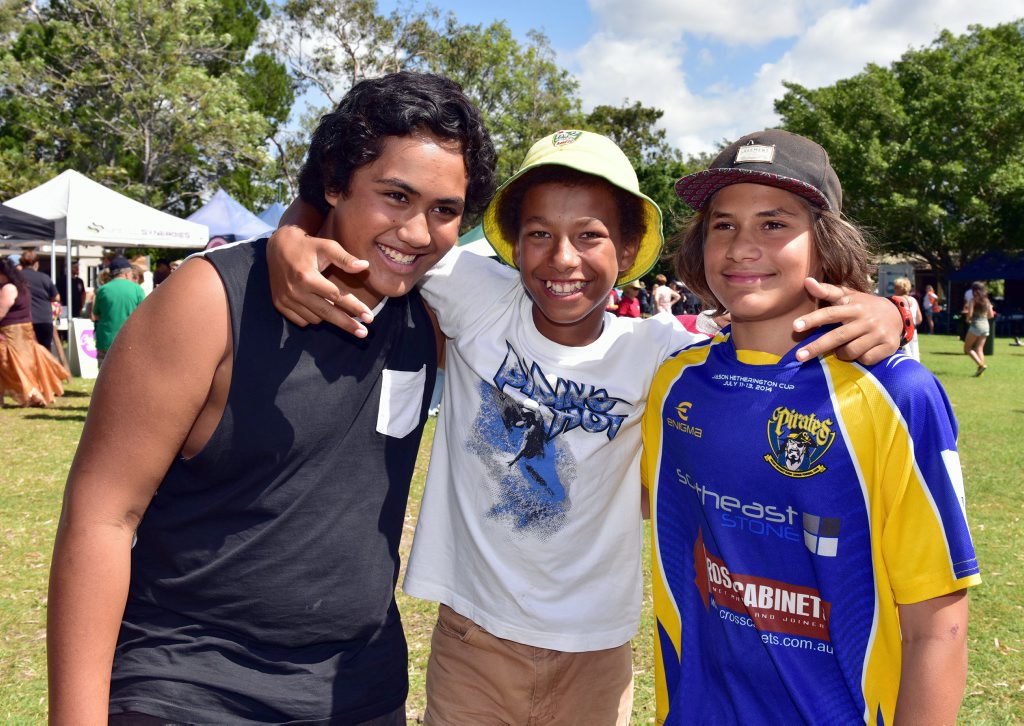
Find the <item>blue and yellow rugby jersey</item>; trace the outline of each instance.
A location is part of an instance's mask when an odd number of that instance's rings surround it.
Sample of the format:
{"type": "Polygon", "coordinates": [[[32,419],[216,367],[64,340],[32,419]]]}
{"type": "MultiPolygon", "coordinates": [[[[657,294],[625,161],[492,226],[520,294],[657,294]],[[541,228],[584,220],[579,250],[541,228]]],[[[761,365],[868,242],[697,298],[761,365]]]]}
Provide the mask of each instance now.
{"type": "Polygon", "coordinates": [[[981,582],[966,519],[954,417],[942,387],[926,369],[900,353],[871,368],[827,357],[800,364],[792,351],[782,358],[736,351],[727,330],[707,343],[684,350],[662,365],[654,380],[643,424],[643,474],[651,500],[658,724],[763,722],[892,723],[899,686],[901,650],[897,605],[924,601],[981,582]]]}

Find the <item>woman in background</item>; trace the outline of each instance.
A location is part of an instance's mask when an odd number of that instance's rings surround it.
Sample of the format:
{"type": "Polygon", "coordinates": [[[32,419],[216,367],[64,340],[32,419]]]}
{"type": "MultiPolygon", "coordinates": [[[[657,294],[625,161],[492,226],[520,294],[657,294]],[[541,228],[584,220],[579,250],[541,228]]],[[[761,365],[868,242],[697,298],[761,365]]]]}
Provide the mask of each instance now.
{"type": "Polygon", "coordinates": [[[965,303],[963,314],[968,322],[968,328],[964,342],[964,352],[974,361],[977,366],[975,377],[981,376],[987,369],[984,353],[984,346],[987,338],[990,333],[990,320],[995,317],[995,311],[989,298],[986,285],[982,282],[976,280],[971,287],[972,297],[965,303]]]}
{"type": "Polygon", "coordinates": [[[28,285],[15,265],[6,258],[0,258],[0,401],[7,396],[12,397],[17,405],[41,407],[51,404],[55,397],[63,394],[62,382],[69,379],[68,372],[36,339],[31,320],[31,294],[28,285]]]}

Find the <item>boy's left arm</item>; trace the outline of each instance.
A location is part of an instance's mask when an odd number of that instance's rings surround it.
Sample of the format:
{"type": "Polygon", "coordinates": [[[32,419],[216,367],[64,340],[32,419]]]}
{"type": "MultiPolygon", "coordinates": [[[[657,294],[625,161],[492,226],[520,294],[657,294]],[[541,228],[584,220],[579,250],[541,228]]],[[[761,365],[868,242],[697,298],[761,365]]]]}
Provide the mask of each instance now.
{"type": "Polygon", "coordinates": [[[794,321],[794,331],[801,332],[829,324],[842,323],[796,352],[798,360],[805,360],[834,351],[841,360],[855,360],[868,366],[877,363],[898,351],[905,328],[905,320],[898,307],[889,299],[871,294],[853,291],[807,278],[805,288],[810,295],[828,304],[794,321]]]}
{"type": "Polygon", "coordinates": [[[967,667],[967,643],[968,601],[966,589],[912,604],[898,605],[902,640],[902,658],[901,677],[894,722],[898,726],[902,724],[955,724],[965,687],[967,667]]]}

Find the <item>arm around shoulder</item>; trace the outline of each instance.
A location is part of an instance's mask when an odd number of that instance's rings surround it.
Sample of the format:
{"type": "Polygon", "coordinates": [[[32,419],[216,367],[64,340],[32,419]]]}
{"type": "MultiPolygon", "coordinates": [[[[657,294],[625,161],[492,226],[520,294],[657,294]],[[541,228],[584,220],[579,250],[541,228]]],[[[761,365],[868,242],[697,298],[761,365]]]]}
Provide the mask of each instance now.
{"type": "Polygon", "coordinates": [[[95,388],[83,434],[68,477],[52,560],[47,621],[50,721],[55,724],[106,724],[113,651],[128,591],[132,536],[152,497],[211,395],[217,370],[230,362],[230,323],[224,289],[216,272],[205,259],[187,262],[135,311],[121,330],[104,364],[95,388]]]}

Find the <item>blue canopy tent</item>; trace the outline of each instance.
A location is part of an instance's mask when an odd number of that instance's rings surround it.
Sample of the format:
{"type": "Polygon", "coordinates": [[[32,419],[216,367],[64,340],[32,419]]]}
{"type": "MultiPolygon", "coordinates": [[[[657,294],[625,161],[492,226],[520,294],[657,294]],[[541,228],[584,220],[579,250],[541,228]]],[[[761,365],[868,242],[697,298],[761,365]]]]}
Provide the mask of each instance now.
{"type": "Polygon", "coordinates": [[[258,215],[259,219],[275,228],[279,225],[280,218],[286,210],[286,206],[279,202],[275,202],[266,208],[263,212],[258,215]]]}
{"type": "Polygon", "coordinates": [[[992,280],[1024,280],[1024,253],[1018,252],[1014,253],[1005,251],[994,250],[982,254],[963,268],[951,274],[949,279],[957,281],[992,280]]]}
{"type": "Polygon", "coordinates": [[[189,216],[186,220],[205,225],[209,228],[210,240],[219,237],[227,241],[246,239],[270,233],[276,228],[268,224],[251,212],[220,188],[211,199],[198,210],[189,216]]]}
{"type": "MultiPolygon", "coordinates": [[[[1024,312],[1021,307],[1024,296],[1024,252],[1012,252],[1000,250],[992,250],[981,255],[959,270],[951,274],[948,295],[952,301],[952,281],[969,283],[973,281],[1005,280],[1003,305],[999,305],[999,315],[994,322],[992,335],[989,342],[997,335],[1010,335],[1019,338],[1024,330],[1024,312]]],[[[992,352],[987,345],[986,354],[992,352]]],[[[950,312],[954,306],[950,305],[950,312]]]]}

